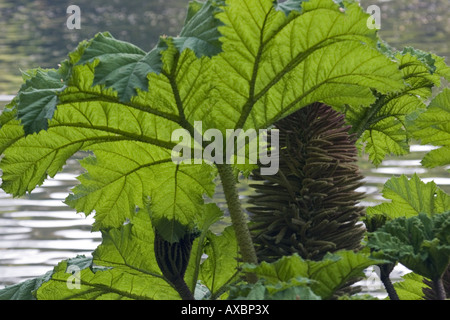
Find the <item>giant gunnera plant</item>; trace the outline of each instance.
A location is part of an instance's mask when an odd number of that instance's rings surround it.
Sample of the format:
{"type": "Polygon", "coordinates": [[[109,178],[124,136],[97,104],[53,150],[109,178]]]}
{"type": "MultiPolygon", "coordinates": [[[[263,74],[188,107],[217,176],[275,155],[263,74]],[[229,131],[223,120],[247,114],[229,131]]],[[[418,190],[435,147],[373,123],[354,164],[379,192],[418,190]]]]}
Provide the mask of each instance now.
{"type": "MultiPolygon", "coordinates": [[[[407,119],[412,119],[424,111],[433,86],[439,86],[442,75],[450,79],[449,70],[441,57],[409,48],[399,52],[388,47],[366,23],[370,17],[355,1],[291,0],[280,2],[269,0],[210,0],[190,3],[183,28],[177,37],[161,37],[156,47],[147,52],[128,42],[115,39],[109,32],[99,33],[92,39],[81,42],[56,69],[34,69],[23,73],[24,82],[14,99],[5,108],[0,117],[0,148],[3,191],[18,197],[32,191],[49,177],[54,177],[75,153],[86,156],[80,161],[85,171],[64,202],[73,209],[96,218],[91,230],[101,231],[102,242],[89,257],[75,257],[61,262],[45,275],[0,291],[1,299],[328,299],[371,264],[385,263],[362,252],[353,252],[362,233],[356,221],[362,208],[349,208],[360,198],[352,191],[361,182],[353,163],[353,151],[339,147],[347,137],[344,129],[337,129],[335,138],[325,119],[344,120],[330,109],[342,112],[355,140],[377,165],[387,154],[406,154],[410,133],[407,119]],[[301,231],[293,243],[299,254],[284,246],[281,258],[273,262],[258,261],[258,255],[236,187],[238,174],[264,168],[267,159],[259,153],[255,161],[249,150],[242,156],[234,146],[249,147],[251,142],[236,141],[227,132],[258,132],[276,127],[293,126],[285,118],[306,107],[304,112],[312,122],[311,133],[325,132],[329,137],[316,137],[318,145],[309,145],[305,152],[317,153],[314,161],[321,169],[304,164],[305,172],[297,174],[302,184],[295,184],[299,218],[288,223],[301,231]],[[231,224],[222,230],[211,229],[225,214],[213,200],[217,183],[221,183],[231,224]],[[306,220],[299,215],[307,212],[318,214],[310,228],[305,227],[306,220]],[[352,237],[337,244],[339,229],[352,237]],[[347,194],[340,199],[330,193],[334,187],[347,194]],[[315,236],[320,230],[333,232],[321,239],[315,236]],[[338,143],[331,154],[338,163],[330,160],[331,143],[338,143]],[[320,177],[318,169],[330,174],[329,178],[320,177]]],[[[262,134],[257,140],[275,157],[278,152],[275,141],[267,141],[262,134]]],[[[284,244],[287,237],[296,234],[287,229],[271,236],[284,244]]],[[[277,181],[291,164],[284,160],[277,181]]],[[[295,138],[283,148],[300,141],[295,138]]],[[[293,157],[295,164],[303,160],[293,157]]]]}

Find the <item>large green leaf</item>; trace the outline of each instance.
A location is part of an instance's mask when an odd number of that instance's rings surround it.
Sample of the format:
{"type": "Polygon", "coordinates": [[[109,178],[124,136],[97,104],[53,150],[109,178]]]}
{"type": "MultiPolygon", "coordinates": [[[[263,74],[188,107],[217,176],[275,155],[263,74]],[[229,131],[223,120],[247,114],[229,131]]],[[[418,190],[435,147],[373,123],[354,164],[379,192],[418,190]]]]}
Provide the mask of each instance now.
{"type": "Polygon", "coordinates": [[[437,213],[442,213],[450,210],[450,197],[432,181],[425,183],[415,174],[409,179],[404,175],[398,177],[394,177],[388,180],[385,184],[382,191],[384,198],[392,200],[391,202],[385,202],[375,206],[367,208],[367,215],[378,214],[383,214],[393,219],[399,217],[409,217],[414,216],[420,213],[425,213],[429,215],[433,215],[437,213]]]}
{"type": "MultiPolygon", "coordinates": [[[[74,66],[66,91],[60,95],[58,108],[49,124],[49,129],[32,135],[25,135],[18,122],[11,117],[3,124],[2,133],[4,145],[14,145],[6,150],[3,162],[3,189],[15,195],[21,195],[32,190],[43,182],[48,175],[53,176],[60,170],[70,156],[79,150],[94,151],[96,157],[84,159],[83,164],[90,171],[79,179],[84,183],[75,189],[75,194],[69,197],[67,202],[78,210],[88,214],[95,209],[97,218],[96,227],[118,227],[135,212],[135,206],[142,207],[144,197],[149,196],[153,198],[155,215],[163,216],[171,219],[175,217],[184,223],[191,222],[196,216],[197,208],[203,203],[202,194],[211,196],[216,185],[212,182],[214,169],[209,165],[199,166],[177,165],[172,162],[171,149],[175,144],[171,142],[171,132],[179,127],[180,118],[173,109],[169,111],[164,105],[169,103],[163,92],[151,91],[155,94],[144,93],[134,98],[132,103],[125,104],[119,101],[116,94],[111,89],[107,90],[100,86],[92,86],[94,75],[92,65],[74,66]],[[159,107],[151,110],[153,102],[159,107]]],[[[195,90],[191,92],[190,79],[184,78],[179,82],[188,84],[183,98],[191,99],[191,103],[197,103],[195,90]]],[[[192,58],[184,60],[187,65],[183,70],[188,73],[195,67],[196,63],[191,63],[197,58],[187,49],[184,53],[192,58]]]]}
{"type": "Polygon", "coordinates": [[[299,108],[316,101],[320,101],[336,107],[346,104],[358,105],[368,105],[375,100],[370,88],[375,87],[384,93],[402,88],[401,75],[398,71],[396,65],[376,50],[376,34],[366,27],[367,16],[356,3],[348,6],[345,14],[340,11],[338,5],[331,1],[319,1],[301,2],[301,13],[293,9],[287,17],[284,11],[276,10],[271,1],[228,1],[224,11],[218,14],[218,18],[224,22],[225,26],[220,27],[223,53],[213,57],[215,76],[215,90],[218,108],[212,106],[206,110],[197,110],[197,117],[202,118],[207,111],[207,123],[216,128],[264,128],[299,108]]]}
{"type": "Polygon", "coordinates": [[[219,3],[192,4],[183,30],[178,38],[161,38],[158,47],[148,53],[127,42],[118,41],[105,32],[80,45],[58,71],[46,70],[31,73],[26,82],[34,86],[24,86],[15,103],[10,108],[17,119],[5,115],[0,135],[0,141],[5,155],[1,163],[4,190],[17,196],[30,192],[48,176],[54,176],[70,156],[79,150],[93,152],[94,156],[81,162],[88,172],[80,177],[81,184],[67,200],[71,206],[88,214],[95,211],[96,228],[119,227],[150,196],[154,218],[176,219],[185,224],[196,220],[204,197],[213,195],[215,170],[212,166],[172,163],[170,154],[177,141],[172,141],[172,133],[179,128],[195,137],[195,121],[202,121],[202,133],[209,129],[218,129],[223,133],[233,128],[255,129],[266,128],[277,120],[314,101],[321,101],[337,107],[369,105],[376,100],[372,90],[386,94],[403,88],[402,76],[396,64],[378,50],[376,32],[366,27],[367,16],[355,2],[344,9],[332,1],[290,2],[283,7],[269,0],[229,1],[221,8],[219,3]],[[52,105],[35,104],[20,97],[40,88],[36,83],[52,90],[52,105]],[[38,115],[37,127],[23,131],[21,127],[29,119],[27,114],[38,115]],[[64,74],[62,88],[56,85],[59,73],[64,74]]]}

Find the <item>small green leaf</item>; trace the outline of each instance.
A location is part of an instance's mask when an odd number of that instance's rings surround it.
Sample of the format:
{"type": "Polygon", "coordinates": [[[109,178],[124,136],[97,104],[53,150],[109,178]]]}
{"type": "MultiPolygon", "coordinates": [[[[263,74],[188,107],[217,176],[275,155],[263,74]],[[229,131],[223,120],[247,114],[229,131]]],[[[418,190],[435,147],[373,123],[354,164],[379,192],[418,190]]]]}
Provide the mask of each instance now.
{"type": "Polygon", "coordinates": [[[402,281],[395,282],[393,285],[401,301],[402,300],[424,300],[424,294],[423,289],[429,287],[423,282],[424,278],[416,273],[411,272],[402,277],[402,281]]]}
{"type": "Polygon", "coordinates": [[[391,118],[387,118],[377,122],[377,123],[371,126],[371,128],[365,131],[361,138],[366,144],[364,148],[364,151],[369,154],[369,158],[375,166],[379,165],[383,160],[387,154],[404,155],[409,152],[409,147],[407,140],[406,132],[402,128],[402,124],[391,118]]]}
{"type": "Polygon", "coordinates": [[[202,3],[195,1],[190,2],[187,18],[179,36],[173,39],[174,44],[180,53],[187,48],[188,48],[195,52],[197,57],[208,56],[212,56],[218,54],[221,50],[221,43],[219,39],[221,35],[218,29],[218,27],[222,25],[221,21],[216,18],[215,15],[220,10],[217,4],[218,1],[213,1],[209,0],[202,3]]]}
{"type": "Polygon", "coordinates": [[[109,33],[100,33],[91,41],[88,47],[84,50],[84,54],[78,62],[78,64],[84,64],[90,62],[98,61],[93,85],[101,84],[105,84],[107,88],[111,87],[118,92],[121,101],[129,101],[136,93],[135,89],[147,90],[148,86],[147,74],[161,72],[162,64],[160,54],[161,48],[158,47],[148,53],[133,45],[127,42],[114,39],[109,33]]]}
{"type": "Polygon", "coordinates": [[[385,184],[382,191],[384,198],[392,200],[392,202],[385,202],[375,206],[367,208],[367,214],[384,214],[391,218],[401,217],[403,216],[410,217],[421,213],[425,213],[431,215],[444,212],[450,210],[450,196],[439,188],[434,181],[425,183],[415,174],[409,179],[404,175],[398,177],[394,177],[388,180],[385,184]]]}
{"type": "Polygon", "coordinates": [[[295,278],[300,276],[304,277],[308,277],[309,260],[306,261],[296,254],[290,256],[285,256],[274,262],[270,263],[264,261],[257,265],[249,265],[247,264],[242,267],[245,272],[254,273],[259,277],[265,279],[268,283],[275,284],[279,282],[287,282],[295,278]]]}
{"type": "Polygon", "coordinates": [[[36,300],[34,293],[42,284],[50,279],[52,274],[51,270],[42,276],[24,281],[20,283],[10,286],[8,286],[0,290],[0,300],[36,300]]]}
{"type": "Polygon", "coordinates": [[[61,68],[57,70],[52,69],[46,70],[38,69],[31,78],[28,79],[22,87],[17,97],[17,106],[18,111],[17,116],[24,128],[25,134],[30,134],[48,129],[48,121],[52,118],[57,106],[58,100],[58,94],[64,90],[66,86],[67,74],[67,68],[61,68]]]}
{"type": "Polygon", "coordinates": [[[300,277],[312,280],[310,286],[314,293],[325,299],[331,298],[336,291],[346,284],[349,280],[363,276],[363,270],[368,267],[375,264],[381,263],[383,261],[373,259],[362,253],[356,253],[352,251],[341,250],[334,254],[327,254],[321,261],[305,260],[296,254],[290,256],[286,256],[273,263],[263,262],[257,266],[253,265],[243,265],[243,271],[254,273],[259,277],[263,278],[270,284],[275,284],[279,282],[288,282],[295,278],[300,277]]]}
{"type": "Polygon", "coordinates": [[[427,153],[421,163],[428,168],[447,165],[450,164],[450,89],[446,88],[431,101],[426,110],[421,113],[416,114],[410,117],[409,122],[409,126],[412,133],[413,137],[421,141],[421,144],[429,144],[440,147],[427,153]]]}
{"type": "Polygon", "coordinates": [[[352,251],[341,250],[335,254],[329,254],[324,257],[322,261],[316,262],[314,261],[310,262],[309,277],[310,279],[317,281],[312,284],[313,291],[324,299],[331,298],[337,290],[351,279],[357,279],[364,276],[363,270],[370,266],[382,263],[382,260],[376,260],[363,253],[356,253],[352,251]]]}
{"type": "Polygon", "coordinates": [[[231,288],[229,299],[234,300],[321,300],[321,298],[313,292],[310,288],[306,286],[306,282],[302,280],[298,281],[296,279],[292,279],[292,281],[286,283],[284,282],[280,282],[276,284],[268,284],[263,279],[254,284],[240,284],[231,288]]]}

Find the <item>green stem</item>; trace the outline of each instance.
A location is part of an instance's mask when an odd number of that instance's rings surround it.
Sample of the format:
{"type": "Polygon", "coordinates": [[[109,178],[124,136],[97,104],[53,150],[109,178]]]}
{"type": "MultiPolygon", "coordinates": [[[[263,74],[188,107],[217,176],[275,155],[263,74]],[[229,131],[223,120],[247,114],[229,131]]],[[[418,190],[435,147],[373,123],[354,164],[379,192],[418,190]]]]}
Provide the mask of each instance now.
{"type": "Polygon", "coordinates": [[[385,101],[385,97],[383,96],[377,100],[376,103],[366,110],[365,114],[363,118],[358,124],[358,125],[353,128],[352,129],[352,133],[355,133],[356,137],[356,138],[360,138],[364,131],[368,129],[373,118],[379,111],[384,104],[386,103],[385,101]]]}
{"type": "MultiPolygon", "coordinates": [[[[243,262],[257,264],[257,258],[251,235],[248,226],[246,216],[242,210],[237,191],[236,184],[236,180],[234,176],[232,166],[228,164],[217,164],[218,171],[221,179],[226,201],[227,203],[233,226],[241,253],[243,262]]],[[[251,279],[247,279],[252,283],[255,277],[250,276],[251,279]]]]}
{"type": "Polygon", "coordinates": [[[442,277],[439,278],[434,280],[433,281],[433,288],[436,294],[437,301],[438,300],[446,300],[446,292],[444,288],[442,277]]]}

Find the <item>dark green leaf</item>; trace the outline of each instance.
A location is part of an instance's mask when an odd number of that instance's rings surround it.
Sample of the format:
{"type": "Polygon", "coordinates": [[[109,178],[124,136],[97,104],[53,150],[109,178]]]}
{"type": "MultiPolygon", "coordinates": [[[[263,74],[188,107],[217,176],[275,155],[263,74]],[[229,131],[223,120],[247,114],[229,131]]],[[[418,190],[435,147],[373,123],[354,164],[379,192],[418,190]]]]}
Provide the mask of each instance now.
{"type": "Polygon", "coordinates": [[[46,70],[38,69],[32,77],[28,79],[22,87],[19,93],[16,107],[18,110],[17,116],[24,128],[25,134],[32,134],[48,128],[48,121],[52,118],[58,102],[58,94],[66,88],[67,72],[67,68],[61,68],[57,70],[46,70]]]}
{"type": "Polygon", "coordinates": [[[48,271],[45,275],[35,278],[27,280],[17,284],[11,286],[7,286],[7,287],[0,290],[0,300],[36,300],[36,299],[33,293],[39,288],[42,284],[50,279],[53,271],[48,271]]]}
{"type": "Polygon", "coordinates": [[[394,263],[399,262],[416,273],[433,280],[439,279],[447,268],[450,262],[450,237],[448,236],[450,231],[450,211],[448,212],[431,216],[421,213],[410,218],[400,217],[388,222],[381,228],[369,235],[369,247],[375,250],[374,255],[389,260],[394,263]]]}
{"type": "Polygon", "coordinates": [[[212,56],[218,54],[221,50],[221,43],[219,39],[221,35],[217,28],[223,24],[214,15],[221,10],[219,8],[216,2],[209,0],[199,6],[199,2],[194,1],[190,3],[187,18],[179,36],[173,39],[174,44],[180,53],[187,48],[188,48],[195,52],[197,57],[208,56],[212,56]]]}
{"type": "Polygon", "coordinates": [[[164,43],[162,40],[158,47],[147,53],[130,43],[114,39],[109,33],[100,33],[92,40],[77,64],[84,64],[98,60],[93,85],[104,84],[107,88],[111,87],[118,92],[120,101],[129,101],[132,96],[136,95],[136,89],[144,90],[148,90],[148,82],[147,75],[150,73],[161,73],[162,65],[160,54],[164,47],[164,43]]]}

